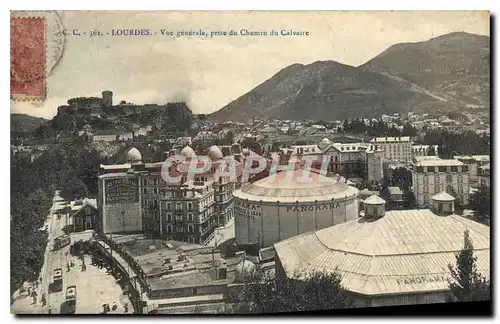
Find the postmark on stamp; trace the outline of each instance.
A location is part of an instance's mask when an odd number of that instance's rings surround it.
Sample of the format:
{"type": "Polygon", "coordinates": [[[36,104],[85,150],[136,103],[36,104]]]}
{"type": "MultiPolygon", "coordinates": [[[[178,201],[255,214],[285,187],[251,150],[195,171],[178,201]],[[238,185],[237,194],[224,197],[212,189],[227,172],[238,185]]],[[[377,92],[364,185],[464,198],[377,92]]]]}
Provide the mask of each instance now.
{"type": "Polygon", "coordinates": [[[11,81],[11,99],[18,101],[43,101],[47,96],[47,78],[54,73],[62,58],[64,53],[66,42],[66,38],[63,32],[64,28],[62,24],[62,18],[54,11],[19,11],[15,12],[11,12],[11,67],[10,71],[11,81]]]}

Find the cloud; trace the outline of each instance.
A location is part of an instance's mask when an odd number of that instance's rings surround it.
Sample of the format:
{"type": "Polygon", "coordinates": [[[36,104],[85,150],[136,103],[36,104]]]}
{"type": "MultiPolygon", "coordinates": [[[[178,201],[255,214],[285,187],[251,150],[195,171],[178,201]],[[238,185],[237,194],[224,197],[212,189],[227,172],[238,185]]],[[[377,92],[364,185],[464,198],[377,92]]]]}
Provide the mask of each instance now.
{"type": "Polygon", "coordinates": [[[285,67],[295,63],[308,64],[320,60],[334,60],[345,64],[357,66],[364,63],[395,43],[423,41],[435,36],[459,30],[489,35],[489,15],[484,12],[264,12],[91,12],[64,12],[64,25],[69,29],[77,28],[82,31],[127,28],[148,28],[153,31],[158,31],[162,28],[176,31],[185,29],[224,30],[279,30],[283,29],[306,30],[311,33],[309,37],[231,36],[209,38],[189,37],[174,38],[161,36],[137,37],[69,37],[62,63],[48,80],[49,99],[40,107],[14,102],[10,105],[13,110],[39,116],[50,117],[56,113],[58,105],[64,104],[68,98],[83,96],[100,96],[101,91],[106,89],[114,91],[115,101],[124,100],[136,103],[164,103],[168,101],[186,101],[195,113],[210,113],[221,108],[266,80],[285,67]]]}

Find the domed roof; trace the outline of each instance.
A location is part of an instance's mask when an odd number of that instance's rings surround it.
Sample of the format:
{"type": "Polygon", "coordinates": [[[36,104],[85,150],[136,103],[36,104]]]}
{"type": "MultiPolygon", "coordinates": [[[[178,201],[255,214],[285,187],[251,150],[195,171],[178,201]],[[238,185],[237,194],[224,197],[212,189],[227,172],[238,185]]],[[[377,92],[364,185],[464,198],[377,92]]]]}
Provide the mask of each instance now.
{"type": "Polygon", "coordinates": [[[137,148],[133,147],[130,149],[129,149],[126,155],[126,160],[131,163],[135,163],[143,161],[142,160],[142,156],[140,152],[137,148]]]}
{"type": "Polygon", "coordinates": [[[255,264],[252,262],[248,260],[243,260],[236,266],[235,273],[235,278],[237,282],[243,282],[245,281],[245,277],[247,277],[251,275],[255,272],[256,268],[255,264]]]}
{"type": "Polygon", "coordinates": [[[322,150],[323,150],[330,145],[334,143],[333,142],[327,138],[323,138],[318,144],[318,147],[322,150]]]}
{"type": "Polygon", "coordinates": [[[218,146],[214,145],[209,148],[208,153],[209,158],[214,161],[218,160],[223,159],[223,155],[222,152],[218,146]]]}
{"type": "Polygon", "coordinates": [[[196,154],[194,150],[188,145],[181,150],[180,154],[187,158],[192,158],[196,157],[196,154]]]}
{"type": "Polygon", "coordinates": [[[256,201],[289,203],[319,201],[324,201],[343,198],[347,196],[358,196],[359,190],[347,184],[343,178],[333,178],[327,177],[315,172],[303,169],[281,171],[236,190],[233,194],[236,198],[256,201]]]}

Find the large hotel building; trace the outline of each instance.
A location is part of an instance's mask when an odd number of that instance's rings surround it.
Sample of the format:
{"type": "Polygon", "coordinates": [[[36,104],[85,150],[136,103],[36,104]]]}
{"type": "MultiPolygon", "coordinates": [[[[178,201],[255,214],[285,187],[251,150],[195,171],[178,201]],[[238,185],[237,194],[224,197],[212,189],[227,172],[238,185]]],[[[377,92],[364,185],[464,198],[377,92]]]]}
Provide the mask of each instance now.
{"type": "Polygon", "coordinates": [[[172,178],[177,177],[181,179],[178,183],[167,183],[162,177],[163,162],[143,163],[140,152],[134,147],[127,152],[127,164],[100,165],[98,206],[101,217],[99,227],[103,234],[143,232],[155,237],[163,237],[167,239],[207,245],[213,239],[215,227],[225,224],[233,218],[232,193],[240,182],[243,165],[243,155],[237,154],[224,157],[218,146],[211,146],[207,154],[213,165],[208,171],[196,173],[192,179],[187,176],[192,159],[196,157],[194,150],[187,145],[180,153],[185,159],[177,163],[173,163],[168,172],[172,178]],[[236,180],[229,177],[216,177],[217,169],[223,165],[230,165],[231,161],[236,167],[236,180]]]}
{"type": "Polygon", "coordinates": [[[382,180],[383,176],[382,161],[383,163],[383,152],[378,144],[366,143],[335,143],[325,138],[316,145],[300,145],[282,149],[280,153],[280,164],[287,164],[290,159],[298,158],[299,159],[306,156],[318,156],[318,163],[324,156],[328,162],[327,173],[329,175],[341,174],[349,179],[354,178],[377,182],[382,180]]]}

